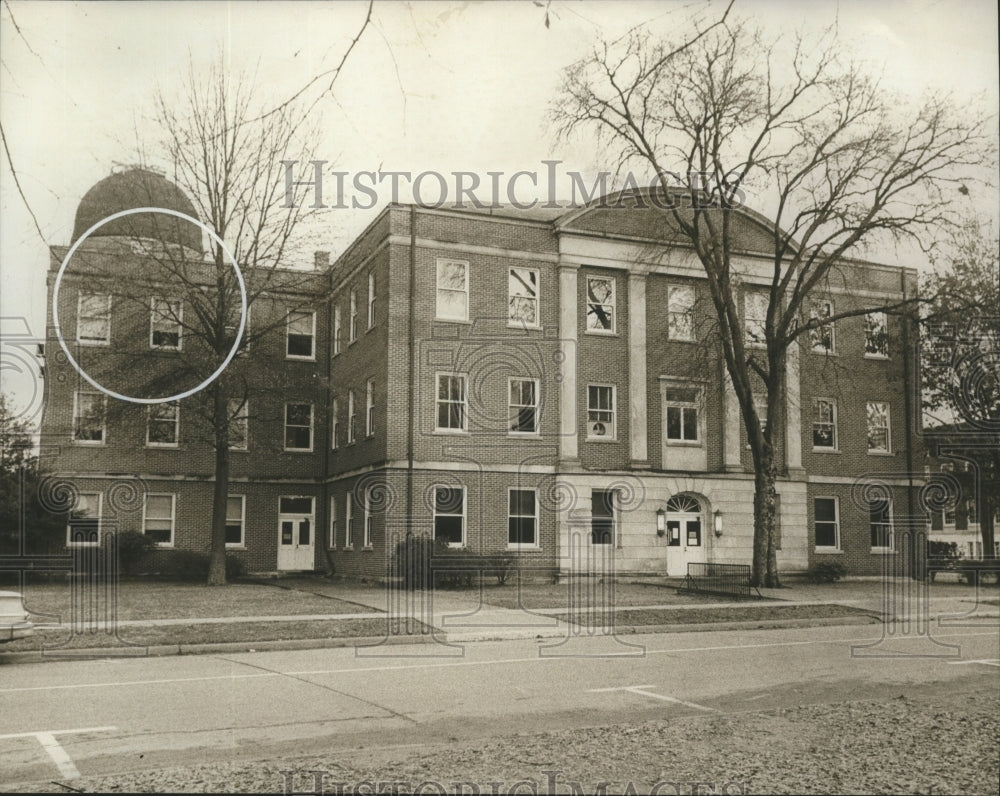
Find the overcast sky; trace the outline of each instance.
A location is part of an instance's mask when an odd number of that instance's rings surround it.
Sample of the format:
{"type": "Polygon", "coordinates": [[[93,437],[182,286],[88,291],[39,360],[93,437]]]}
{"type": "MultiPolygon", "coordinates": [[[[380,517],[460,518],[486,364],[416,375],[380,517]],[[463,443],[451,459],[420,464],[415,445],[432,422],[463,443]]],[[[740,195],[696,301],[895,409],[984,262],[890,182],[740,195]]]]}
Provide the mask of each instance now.
{"type": "MultiPolygon", "coordinates": [[[[110,173],[114,162],[136,162],[137,142],[154,139],[152,98],[158,87],[170,95],[191,62],[200,69],[222,52],[232,69],[256,72],[262,95],[282,100],[315,74],[335,65],[364,18],[367,3],[123,2],[68,3],[4,0],[0,20],[0,112],[9,150],[41,237],[14,185],[6,157],[0,173],[0,317],[24,317],[32,335],[44,337],[48,245],[69,243],[77,203],[90,186],[110,173]]],[[[592,172],[607,166],[585,140],[568,147],[557,144],[544,119],[564,67],[587,54],[598,35],[612,38],[641,23],[661,33],[693,10],[718,13],[721,5],[674,2],[553,2],[545,27],[545,2],[466,3],[376,2],[372,22],[336,82],[335,95],[320,102],[322,136],[317,154],[343,170],[457,171],[536,170],[546,158],[564,161],[561,168],[592,172]]],[[[844,45],[882,70],[888,87],[909,94],[941,88],[961,101],[982,94],[991,110],[1000,108],[996,5],[994,0],[917,0],[851,1],[737,0],[735,10],[776,31],[800,26],[815,30],[838,19],[844,45]]],[[[373,210],[330,209],[323,214],[317,247],[340,252],[390,198],[385,190],[373,210]]],[[[1,388],[23,406],[38,394],[29,375],[18,375],[5,354],[1,388]]],[[[8,348],[16,339],[9,320],[0,331],[8,348]]],[[[982,210],[996,216],[995,197],[982,210]]]]}

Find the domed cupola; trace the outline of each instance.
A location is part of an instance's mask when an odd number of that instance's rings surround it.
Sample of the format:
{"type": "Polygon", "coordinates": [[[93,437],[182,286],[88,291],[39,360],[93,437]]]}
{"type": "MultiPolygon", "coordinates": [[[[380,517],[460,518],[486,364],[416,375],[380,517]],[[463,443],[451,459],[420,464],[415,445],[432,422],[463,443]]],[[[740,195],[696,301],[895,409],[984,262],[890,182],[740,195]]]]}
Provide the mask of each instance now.
{"type": "MultiPolygon", "coordinates": [[[[150,207],[170,209],[198,220],[198,215],[191,201],[180,188],[160,174],[145,168],[131,167],[112,174],[95,184],[83,197],[77,209],[71,243],[75,243],[82,234],[95,224],[118,212],[135,208],[150,207]]],[[[88,238],[135,238],[153,240],[166,244],[178,244],[199,254],[203,254],[202,231],[198,226],[172,215],[151,213],[142,213],[125,216],[104,224],[88,238]]]]}

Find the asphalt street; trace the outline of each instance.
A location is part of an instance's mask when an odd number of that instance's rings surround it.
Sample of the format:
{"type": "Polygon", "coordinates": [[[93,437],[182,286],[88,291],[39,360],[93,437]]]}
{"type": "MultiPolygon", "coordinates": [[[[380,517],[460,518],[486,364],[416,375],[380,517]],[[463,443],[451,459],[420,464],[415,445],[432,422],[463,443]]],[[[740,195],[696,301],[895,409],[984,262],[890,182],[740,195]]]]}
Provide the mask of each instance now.
{"type": "Polygon", "coordinates": [[[554,639],[472,643],[449,649],[432,645],[382,647],[359,654],[352,648],[136,659],[80,660],[2,666],[0,677],[0,786],[37,780],[71,782],[75,777],[222,760],[257,760],[351,748],[405,746],[424,742],[718,712],[735,712],[818,702],[835,702],[930,686],[946,688],[954,681],[995,689],[1000,668],[1000,639],[994,627],[962,628],[882,639],[880,626],[856,626],[642,635],[619,639],[595,638],[554,646],[554,639]]]}

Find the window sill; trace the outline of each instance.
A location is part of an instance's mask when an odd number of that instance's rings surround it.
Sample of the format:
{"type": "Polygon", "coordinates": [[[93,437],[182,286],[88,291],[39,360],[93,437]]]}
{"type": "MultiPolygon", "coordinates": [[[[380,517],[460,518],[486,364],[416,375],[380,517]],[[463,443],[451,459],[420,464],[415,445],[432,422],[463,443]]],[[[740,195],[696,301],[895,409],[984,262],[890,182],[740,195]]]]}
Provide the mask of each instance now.
{"type": "Polygon", "coordinates": [[[147,442],[145,447],[149,449],[179,449],[179,443],[151,443],[147,442]]]}
{"type": "Polygon", "coordinates": [[[230,448],[228,449],[230,453],[249,453],[249,449],[247,446],[243,448],[230,448]]]}
{"type": "Polygon", "coordinates": [[[366,333],[367,334],[375,330],[376,326],[377,325],[372,325],[368,327],[367,326],[366,333]]]}
{"type": "Polygon", "coordinates": [[[667,439],[663,443],[669,446],[673,446],[691,448],[704,448],[703,442],[697,441],[677,440],[667,439]]]}
{"type": "Polygon", "coordinates": [[[673,338],[668,336],[666,341],[673,343],[683,343],[694,344],[700,342],[693,338],[673,338]]]}
{"type": "Polygon", "coordinates": [[[286,354],[285,361],[302,361],[315,362],[317,361],[315,356],[302,356],[292,355],[286,354]]]}
{"type": "Polygon", "coordinates": [[[244,551],[247,549],[246,544],[231,544],[227,543],[225,546],[225,550],[244,551]]]}
{"type": "Polygon", "coordinates": [[[890,457],[895,455],[892,451],[873,450],[868,450],[866,455],[875,456],[890,457]]]}
{"type": "Polygon", "coordinates": [[[312,448],[308,449],[292,449],[284,448],[283,452],[287,453],[302,454],[310,454],[314,452],[312,448]]]}
{"type": "Polygon", "coordinates": [[[540,439],[541,435],[539,431],[526,432],[514,431],[508,431],[508,437],[522,439],[540,439]]]}
{"type": "Polygon", "coordinates": [[[815,354],[823,356],[830,356],[839,357],[839,353],[835,350],[827,350],[823,349],[811,348],[810,351],[815,354]]]}
{"type": "Polygon", "coordinates": [[[612,331],[592,330],[587,329],[583,331],[585,335],[590,335],[600,337],[611,337],[616,338],[620,336],[616,331],[612,331]]]}
{"type": "Polygon", "coordinates": [[[154,543],[154,547],[157,549],[173,549],[175,544],[171,543],[154,543]]]}
{"type": "Polygon", "coordinates": [[[812,447],[812,452],[818,454],[840,454],[841,450],[838,448],[812,447]]]}
{"type": "Polygon", "coordinates": [[[439,323],[449,323],[467,325],[473,325],[472,321],[468,319],[446,318],[436,316],[434,319],[434,322],[439,323]]]}
{"type": "Polygon", "coordinates": [[[362,546],[362,552],[374,552],[374,548],[373,545],[362,546]]]}
{"type": "Polygon", "coordinates": [[[813,552],[817,555],[843,555],[843,550],[839,548],[827,547],[815,547],[813,552]]]}
{"type": "Polygon", "coordinates": [[[536,544],[520,544],[508,543],[507,548],[508,550],[521,551],[532,551],[541,552],[541,547],[536,544]]]}
{"type": "Polygon", "coordinates": [[[102,447],[106,445],[105,441],[83,440],[77,440],[72,440],[73,444],[78,445],[94,447],[102,447]]]}
{"type": "Polygon", "coordinates": [[[890,355],[864,353],[863,358],[865,359],[886,361],[890,360],[890,355]]]}
{"type": "Polygon", "coordinates": [[[612,438],[600,437],[588,437],[584,440],[588,443],[616,443],[620,441],[616,437],[612,438]]]}
{"type": "Polygon", "coordinates": [[[433,433],[435,435],[469,436],[470,436],[470,431],[463,429],[456,429],[436,428],[433,433]]]}
{"type": "Polygon", "coordinates": [[[891,548],[878,548],[874,547],[870,549],[871,554],[876,555],[893,555],[897,552],[891,548]]]}
{"type": "Polygon", "coordinates": [[[541,324],[528,324],[509,320],[507,324],[507,328],[522,331],[537,331],[541,330],[541,324]]]}
{"type": "Polygon", "coordinates": [[[87,341],[79,339],[75,341],[77,345],[88,347],[110,347],[110,341],[87,341]]]}
{"type": "Polygon", "coordinates": [[[69,542],[65,544],[65,548],[69,549],[84,548],[96,548],[100,546],[100,542],[69,542]]]}

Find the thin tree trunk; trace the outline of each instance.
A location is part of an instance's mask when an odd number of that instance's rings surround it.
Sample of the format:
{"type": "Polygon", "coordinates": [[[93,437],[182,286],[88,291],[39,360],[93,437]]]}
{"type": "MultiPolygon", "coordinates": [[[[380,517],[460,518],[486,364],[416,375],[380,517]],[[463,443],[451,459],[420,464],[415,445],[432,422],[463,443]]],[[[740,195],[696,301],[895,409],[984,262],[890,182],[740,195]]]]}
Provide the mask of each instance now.
{"type": "Polygon", "coordinates": [[[229,477],[229,455],[227,425],[223,420],[228,409],[221,390],[215,388],[214,393],[215,441],[215,476],[212,517],[210,563],[207,584],[211,586],[222,586],[227,584],[226,569],[225,533],[229,477]]]}
{"type": "Polygon", "coordinates": [[[777,573],[776,554],[774,531],[776,508],[775,470],[773,449],[767,446],[756,469],[755,476],[753,559],[752,566],[752,582],[754,586],[776,588],[780,586],[777,573]]]}

